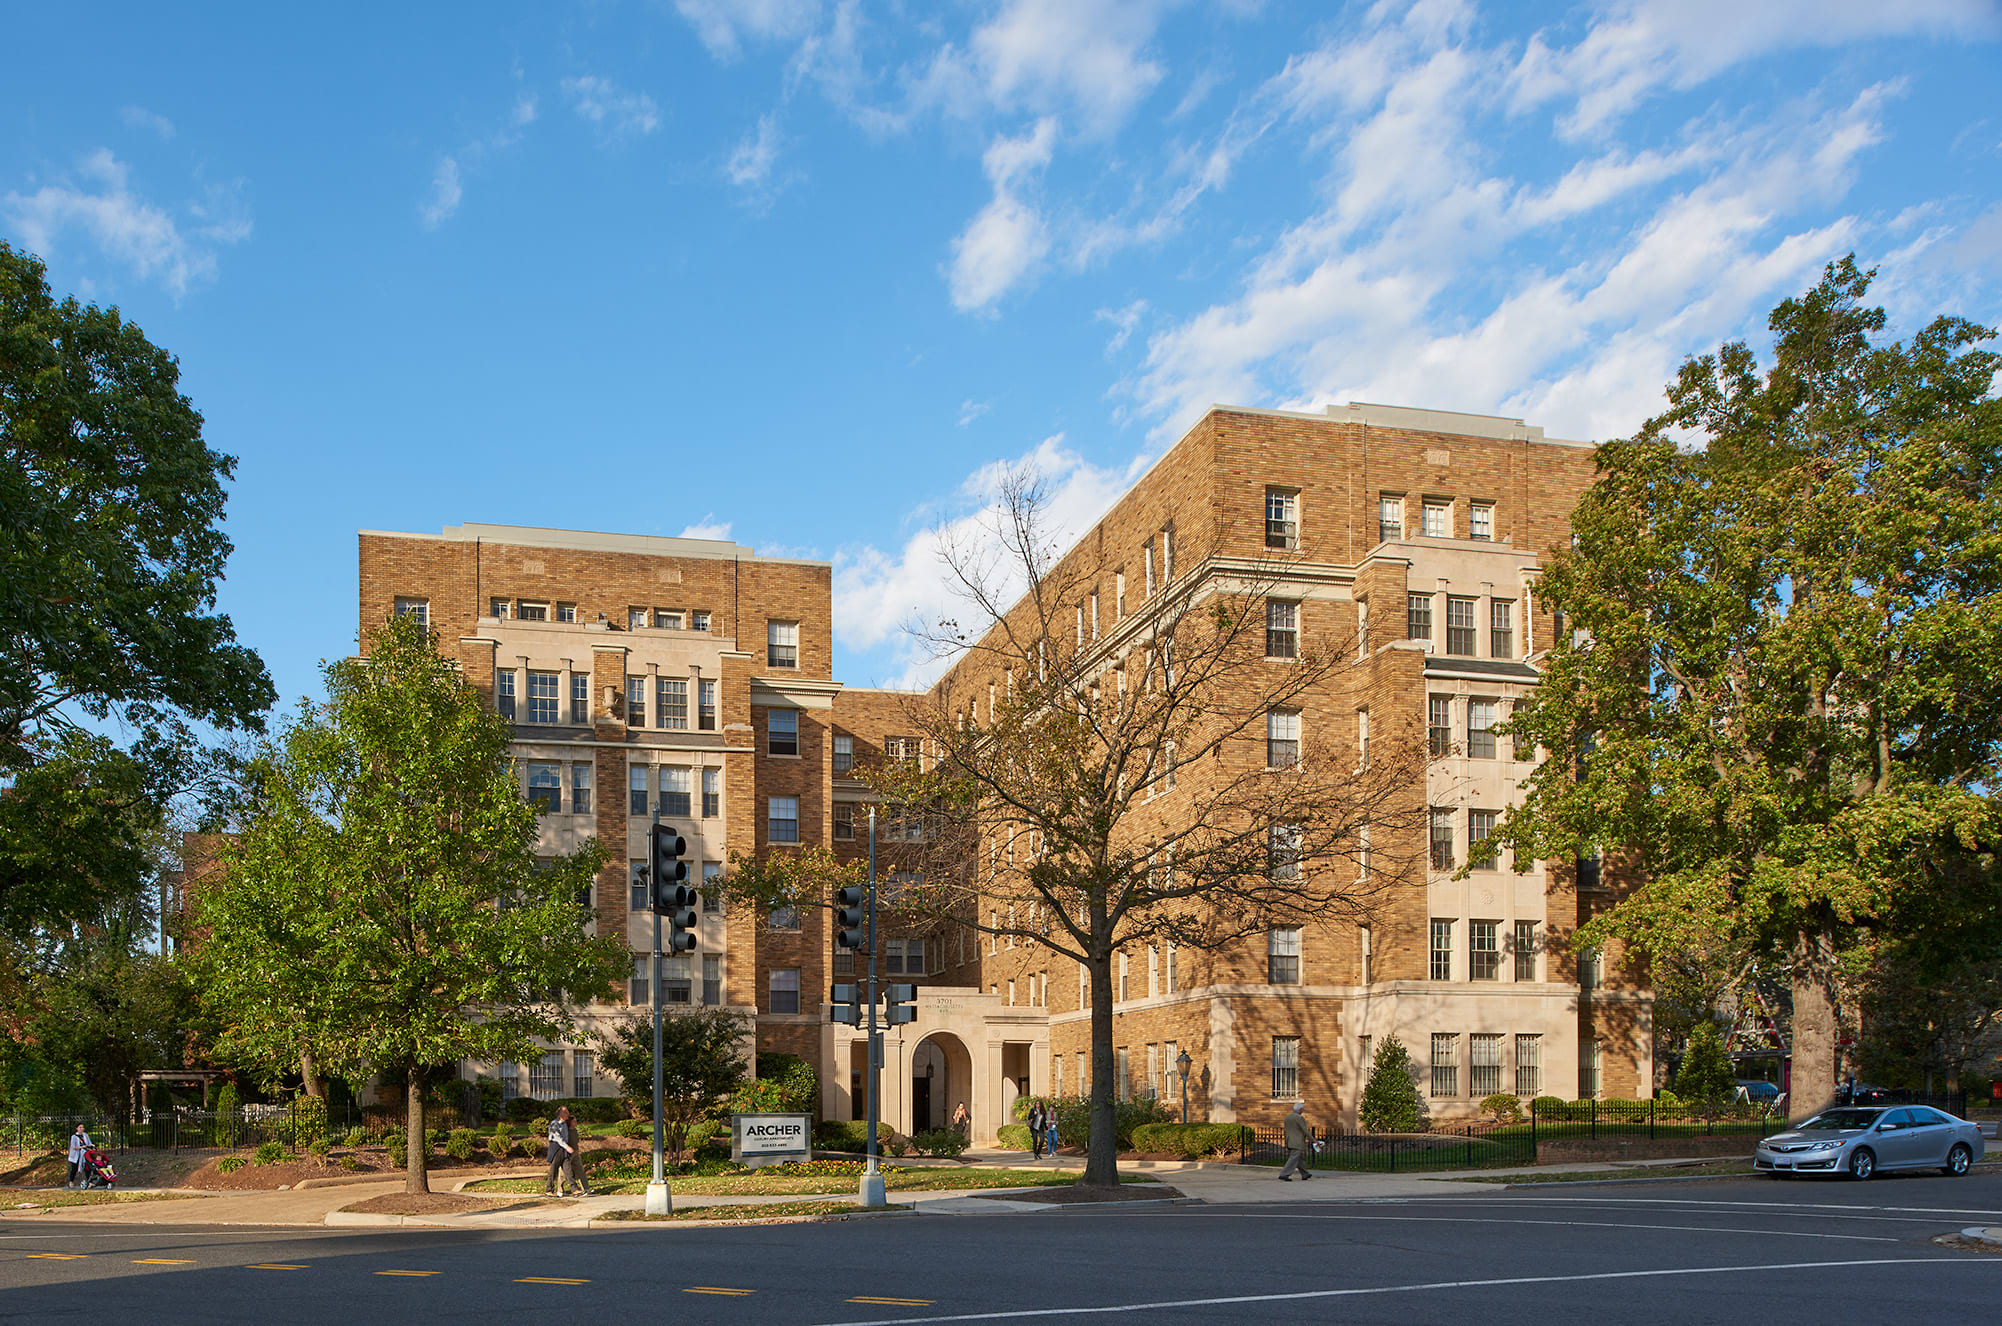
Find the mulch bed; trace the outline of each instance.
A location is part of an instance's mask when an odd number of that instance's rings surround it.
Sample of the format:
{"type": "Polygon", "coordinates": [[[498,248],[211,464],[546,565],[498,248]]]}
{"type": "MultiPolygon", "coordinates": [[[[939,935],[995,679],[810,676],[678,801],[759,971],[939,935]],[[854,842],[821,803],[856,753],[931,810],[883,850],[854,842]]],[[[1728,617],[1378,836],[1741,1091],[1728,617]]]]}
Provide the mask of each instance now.
{"type": "Polygon", "coordinates": [[[970,1194],[990,1200],[1025,1202],[1044,1204],[1078,1204],[1165,1200],[1179,1198],[1184,1195],[1180,1190],[1161,1184],[1138,1184],[1107,1187],[1074,1184],[1063,1186],[1032,1188],[1006,1193],[970,1194]]]}
{"type": "Polygon", "coordinates": [[[346,1211],[360,1213],[407,1215],[455,1214],[526,1208],[545,1205],[541,1202],[519,1198],[500,1200],[458,1193],[391,1193],[364,1200],[342,1208],[346,1211]]]}

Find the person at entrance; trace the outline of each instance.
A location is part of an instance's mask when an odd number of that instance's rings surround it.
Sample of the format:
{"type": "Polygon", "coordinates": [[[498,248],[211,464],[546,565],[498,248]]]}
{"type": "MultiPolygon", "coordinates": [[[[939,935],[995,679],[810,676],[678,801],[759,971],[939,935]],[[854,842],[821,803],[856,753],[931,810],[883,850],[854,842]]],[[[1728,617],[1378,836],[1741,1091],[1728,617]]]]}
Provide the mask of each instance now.
{"type": "Polygon", "coordinates": [[[1043,1104],[1038,1100],[1031,1103],[1027,1118],[1027,1124],[1031,1137],[1033,1157],[1039,1159],[1044,1155],[1046,1120],[1043,1104]]]}
{"type": "Polygon", "coordinates": [[[1304,1116],[1305,1100],[1296,1100],[1285,1120],[1284,1137],[1289,1154],[1279,1176],[1282,1181],[1290,1181],[1296,1169],[1303,1180],[1313,1178],[1307,1167],[1307,1160],[1312,1151],[1313,1137],[1312,1130],[1304,1116]]]}
{"type": "Polygon", "coordinates": [[[957,1105],[951,1120],[951,1127],[962,1137],[969,1137],[970,1125],[970,1117],[967,1105],[963,1100],[957,1105]]]}

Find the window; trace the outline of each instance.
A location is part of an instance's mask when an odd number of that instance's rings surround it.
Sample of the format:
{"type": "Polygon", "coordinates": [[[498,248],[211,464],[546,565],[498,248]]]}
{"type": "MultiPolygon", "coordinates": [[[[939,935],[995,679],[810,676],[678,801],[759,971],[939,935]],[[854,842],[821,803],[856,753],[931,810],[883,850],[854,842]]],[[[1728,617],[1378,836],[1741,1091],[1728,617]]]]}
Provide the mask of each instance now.
{"type": "Polygon", "coordinates": [[[1470,1063],[1469,1096],[1484,1099],[1501,1091],[1502,1034],[1472,1034],[1470,1038],[1470,1063]]]}
{"type": "Polygon", "coordinates": [[[1152,597],[1155,591],[1155,569],[1153,545],[1151,540],[1142,548],[1144,571],[1144,596],[1148,598],[1152,597]]]}
{"type": "Polygon", "coordinates": [[[775,668],[796,668],[798,664],[798,623],[794,621],[769,621],[768,626],[768,666],[775,668]]]}
{"type": "Polygon", "coordinates": [[[680,612],[664,610],[656,608],[653,612],[652,617],[653,626],[658,629],[681,630],[683,618],[680,612]]]}
{"type": "Polygon", "coordinates": [[[575,603],[564,603],[560,602],[555,605],[554,618],[557,622],[575,623],[577,619],[577,608],[575,603]]]}
{"type": "Polygon", "coordinates": [[[591,1051],[577,1050],[572,1052],[573,1064],[573,1096],[580,1098],[592,1098],[595,1090],[595,1056],[591,1051]]]}
{"type": "Polygon", "coordinates": [[[1577,885],[1580,892],[1601,891],[1604,886],[1602,882],[1600,857],[1596,854],[1577,857],[1575,865],[1577,885]]]}
{"type": "Polygon", "coordinates": [[[571,812],[577,814],[591,813],[593,765],[588,762],[574,762],[570,767],[571,785],[571,812]]]}
{"type": "Polygon", "coordinates": [[[1144,1097],[1156,1097],[1160,1080],[1161,1064],[1160,1046],[1156,1043],[1150,1043],[1146,1046],[1147,1060],[1145,1074],[1142,1080],[1141,1093],[1144,1097]]]}
{"type": "Polygon", "coordinates": [[[1274,658],[1294,658],[1298,656],[1298,604],[1290,601],[1268,600],[1267,611],[1267,633],[1266,656],[1274,658]]]}
{"type": "Polygon", "coordinates": [[[1373,1061],[1373,1037],[1369,1035],[1363,1035],[1358,1038],[1358,1061],[1359,1068],[1358,1081],[1362,1080],[1372,1065],[1373,1061]]]}
{"type": "Polygon", "coordinates": [[[511,601],[505,598],[491,598],[490,603],[490,617],[499,620],[506,620],[510,617],[511,601]]]}
{"type": "Polygon", "coordinates": [[[793,844],[799,842],[798,807],[798,797],[773,796],[768,799],[768,842],[778,844],[793,844]]]}
{"type": "Polygon", "coordinates": [[[656,697],[656,726],[661,729],[676,730],[686,730],[688,726],[687,682],[685,678],[663,678],[657,678],[656,697]]]}
{"type": "Polygon", "coordinates": [[[720,915],[723,908],[723,900],[721,894],[725,866],[716,862],[704,862],[701,871],[701,911],[708,915],[720,915]]]}
{"type": "Polygon", "coordinates": [[[1115,572],[1115,610],[1114,615],[1116,621],[1123,620],[1125,613],[1125,578],[1123,570],[1115,572]]]}
{"type": "Polygon", "coordinates": [[[1407,639],[1429,641],[1432,637],[1432,596],[1428,594],[1407,593],[1407,639]]]}
{"type": "Polygon", "coordinates": [[[707,611],[695,611],[690,614],[690,629],[694,631],[707,632],[711,629],[711,613],[707,611]]]}
{"type": "Polygon", "coordinates": [[[1286,490],[1268,487],[1265,494],[1266,517],[1265,546],[1269,548],[1291,550],[1298,548],[1298,495],[1286,490]]]}
{"type": "Polygon", "coordinates": [[[771,931],[797,932],[800,928],[800,911],[796,906],[785,905],[772,908],[767,916],[767,929],[771,931]]]}
{"type": "Polygon", "coordinates": [[[1445,982],[1452,978],[1453,921],[1433,918],[1430,923],[1430,941],[1428,979],[1445,982]]]}
{"type": "Polygon", "coordinates": [[[1273,1037],[1271,1056],[1272,1071],[1271,1098],[1285,1100],[1298,1098],[1299,1089],[1299,1064],[1300,1038],[1296,1036],[1273,1037]]]}
{"type": "Polygon", "coordinates": [[[894,763],[909,763],[917,759],[920,743],[918,738],[892,735],[884,737],[883,746],[885,758],[894,763]]]}
{"type": "MultiPolygon", "coordinates": [[[[885,959],[887,971],[891,974],[923,975],[924,971],[924,940],[919,938],[889,940],[885,942],[885,959]]],[[[1035,1002],[1032,993],[1031,1002],[1035,1002]]]]}
{"type": "Polygon", "coordinates": [[[1358,826],[1358,864],[1360,877],[1368,879],[1372,870],[1372,825],[1366,821],[1358,826]]]}
{"type": "Polygon", "coordinates": [[[428,599],[401,597],[394,598],[393,616],[414,618],[419,626],[428,627],[428,599]]]}
{"type": "Polygon", "coordinates": [[[1468,733],[1466,755],[1471,758],[1492,759],[1496,757],[1496,743],[1493,729],[1497,720],[1497,700],[1484,698],[1473,698],[1468,703],[1468,733]]]}
{"type": "Polygon", "coordinates": [[[661,812],[665,817],[688,818],[691,814],[691,771],[685,767],[662,767],[660,775],[661,812]]]}
{"type": "Polygon", "coordinates": [[[1301,832],[1297,825],[1272,825],[1268,831],[1268,853],[1269,875],[1273,882],[1297,880],[1300,874],[1301,832]]]}
{"type": "Polygon", "coordinates": [[[1449,595],[1447,599],[1447,630],[1446,651],[1449,655],[1471,657],[1475,655],[1477,632],[1475,622],[1477,599],[1449,595]]]}
{"type": "Polygon", "coordinates": [[[1148,949],[1148,964],[1147,993],[1150,998],[1156,996],[1161,992],[1160,981],[1160,952],[1158,944],[1149,944],[1148,949]]]}
{"type": "Polygon", "coordinates": [[[1370,650],[1369,605],[1367,598],[1356,599],[1357,619],[1357,641],[1359,658],[1366,657],[1370,650]]]}
{"type": "Polygon", "coordinates": [[[704,954],[702,958],[702,979],[703,983],[702,998],[703,1005],[712,1007],[720,1006],[722,991],[721,956],[717,954],[704,954]]]}
{"type": "Polygon", "coordinates": [[[645,727],[645,715],[646,677],[628,676],[626,680],[626,722],[629,727],[645,727]]]}
{"type": "Polygon", "coordinates": [[[1165,992],[1172,993],[1178,990],[1178,946],[1174,940],[1168,940],[1165,945],[1165,992]]]}
{"type": "Polygon", "coordinates": [[[1602,1041],[1593,1039],[1580,1045],[1579,1090],[1582,1099],[1597,1099],[1601,1089],[1602,1041]]]}
{"type": "Polygon", "coordinates": [[[1403,523],[1403,497],[1381,496],[1379,500],[1379,541],[1401,540],[1404,536],[1403,523]]]}
{"type": "Polygon", "coordinates": [[[528,767],[528,802],[540,813],[549,813],[561,810],[561,790],[560,765],[553,762],[531,762],[528,767]]]}
{"type": "Polygon", "coordinates": [[[833,738],[833,773],[837,776],[848,776],[854,768],[853,736],[837,733],[833,738]]]}
{"type": "Polygon", "coordinates": [[[1483,810],[1470,810],[1469,815],[1469,864],[1477,869],[1497,869],[1499,865],[1498,845],[1492,841],[1498,821],[1498,812],[1483,810]]]}
{"type": "Polygon", "coordinates": [[[1454,840],[1453,827],[1454,811],[1444,808],[1432,808],[1430,812],[1429,839],[1431,869],[1438,871],[1450,871],[1455,869],[1454,840]]]}
{"type": "Polygon", "coordinates": [[[832,835],[835,840],[851,840],[855,839],[854,808],[851,803],[836,803],[833,808],[832,835]]]}
{"type": "Polygon", "coordinates": [[[1577,964],[1578,982],[1581,989],[1589,991],[1598,989],[1602,978],[1600,956],[1596,949],[1582,948],[1577,951],[1577,964]]]}
{"type": "Polygon", "coordinates": [[[1444,758],[1452,753],[1452,738],[1451,697],[1438,695],[1428,696],[1428,753],[1434,758],[1444,758]]]}
{"type": "Polygon", "coordinates": [[[1163,528],[1161,535],[1162,557],[1162,576],[1164,584],[1171,582],[1174,577],[1175,532],[1172,523],[1163,528]]]}
{"type": "Polygon", "coordinates": [[[1451,507],[1449,503],[1427,500],[1422,504],[1422,534],[1429,537],[1452,537],[1451,507]]]}
{"type": "Polygon", "coordinates": [[[1537,932],[1537,922],[1533,920],[1517,920],[1514,926],[1513,944],[1514,952],[1514,979],[1519,982],[1532,982],[1536,980],[1537,932]]]}
{"type": "Polygon", "coordinates": [[[629,607],[628,614],[628,630],[635,631],[642,629],[647,625],[649,615],[647,608],[635,607],[629,607]]]}
{"type": "Polygon", "coordinates": [[[579,672],[570,674],[570,722],[579,725],[590,723],[590,678],[588,674],[579,672]]]}
{"type": "Polygon", "coordinates": [[[647,863],[642,860],[636,860],[629,863],[629,894],[628,909],[635,912],[646,911],[649,907],[649,887],[642,877],[642,872],[647,869],[647,863]]]}
{"type": "Polygon", "coordinates": [[[1451,1097],[1459,1094],[1457,1068],[1458,1036],[1452,1033],[1434,1033],[1431,1037],[1431,1074],[1430,1095],[1434,1097],[1451,1097]]]}
{"type": "Polygon", "coordinates": [[[1298,711],[1274,710],[1268,712],[1267,767],[1278,768],[1295,766],[1299,761],[1301,716],[1298,711]]]}
{"type": "Polygon", "coordinates": [[[1356,711],[1358,765],[1367,766],[1369,762],[1370,722],[1370,711],[1366,708],[1361,708],[1356,711]]]}
{"type": "Polygon", "coordinates": [[[1489,920],[1474,920],[1469,922],[1469,979],[1490,981],[1499,979],[1500,959],[1498,944],[1499,923],[1489,920]]]}
{"type": "Polygon", "coordinates": [[[1373,955],[1372,942],[1373,938],[1371,926],[1364,925],[1358,928],[1359,944],[1359,973],[1360,983],[1366,985],[1372,983],[1372,969],[1373,955]]]}
{"type": "Polygon", "coordinates": [[[537,724],[556,724],[559,720],[558,673],[530,670],[527,675],[528,704],[527,722],[537,724]]]}
{"type": "Polygon", "coordinates": [[[648,796],[648,774],[647,767],[643,765],[631,765],[629,769],[629,815],[645,815],[649,813],[648,796]]]}
{"type": "Polygon", "coordinates": [[[1061,1097],[1064,1093],[1064,1060],[1061,1054],[1053,1054],[1051,1059],[1053,1076],[1052,1085],[1054,1095],[1061,1097]]]}
{"type": "Polygon", "coordinates": [[[773,1013],[798,1013],[800,1009],[799,969],[773,969],[769,975],[769,1011],[773,1013]]]}
{"type": "Polygon", "coordinates": [[[717,729],[717,681],[699,678],[697,682],[698,706],[698,730],[713,731],[717,729]]]}
{"type": "Polygon", "coordinates": [[[714,818],[720,815],[721,780],[721,770],[716,768],[704,768],[701,774],[702,818],[714,818]]]}
{"type": "Polygon", "coordinates": [[[1498,659],[1513,658],[1513,615],[1514,601],[1496,599],[1490,601],[1490,622],[1491,640],[1490,657],[1498,659]]]}
{"type": "Polygon", "coordinates": [[[768,709],[768,754],[794,756],[799,753],[798,734],[798,710],[768,709]]]}
{"type": "Polygon", "coordinates": [[[497,1069],[503,1102],[520,1097],[520,1082],[517,1064],[509,1060],[501,1060],[497,1069]]]}
{"type": "Polygon", "coordinates": [[[511,722],[516,718],[516,684],[513,669],[497,670],[495,677],[496,710],[499,716],[511,722]]]}
{"type": "Polygon", "coordinates": [[[1515,1039],[1515,1076],[1514,1093],[1522,1100],[1534,1100],[1542,1091],[1540,1071],[1540,1036],[1535,1034],[1516,1034],[1515,1039]]]}
{"type": "Polygon", "coordinates": [[[564,1059],[562,1051],[548,1051],[540,1054],[530,1065],[530,1094],[540,1100],[560,1097],[563,1091],[564,1059]]]}
{"type": "Polygon", "coordinates": [[[1482,541],[1491,541],[1493,537],[1494,517],[1494,506],[1490,503],[1473,503],[1470,508],[1470,538],[1482,541]]]}
{"type": "Polygon", "coordinates": [[[1130,1053],[1126,1047],[1120,1047],[1115,1050],[1115,1071],[1117,1098],[1121,1101],[1129,1100],[1131,1094],[1130,1053]]]}
{"type": "Polygon", "coordinates": [[[523,601],[518,606],[518,619],[525,621],[536,621],[540,622],[548,620],[548,603],[523,601]]]}
{"type": "Polygon", "coordinates": [[[1129,955],[1121,951],[1119,958],[1119,966],[1117,992],[1117,1002],[1126,1002],[1129,998],[1129,986],[1130,968],[1129,955]]]}
{"type": "Polygon", "coordinates": [[[1016,981],[1011,978],[1006,982],[1006,1006],[1011,1007],[1016,1006],[1016,998],[1017,990],[1016,981]]]}
{"type": "Polygon", "coordinates": [[[1268,981],[1273,984],[1299,984],[1301,980],[1302,933],[1301,927],[1275,927],[1268,930],[1268,981]]]}

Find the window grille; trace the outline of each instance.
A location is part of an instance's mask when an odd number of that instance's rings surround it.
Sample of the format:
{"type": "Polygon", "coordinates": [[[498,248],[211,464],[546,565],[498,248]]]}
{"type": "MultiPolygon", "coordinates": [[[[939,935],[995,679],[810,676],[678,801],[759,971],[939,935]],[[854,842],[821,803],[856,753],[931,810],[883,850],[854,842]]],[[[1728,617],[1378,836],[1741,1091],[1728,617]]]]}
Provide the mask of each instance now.
{"type": "Polygon", "coordinates": [[[1379,541],[1401,540],[1404,536],[1403,521],[1403,502],[1401,498],[1381,497],[1379,503],[1379,541]]]}
{"type": "Polygon", "coordinates": [[[1451,506],[1445,503],[1425,502],[1422,508],[1422,532],[1426,537],[1452,537],[1451,506]]]}
{"type": "Polygon", "coordinates": [[[690,770],[684,767],[664,767],[661,771],[661,809],[664,816],[676,818],[687,818],[691,815],[690,770]]]}
{"type": "Polygon", "coordinates": [[[1467,756],[1471,758],[1493,759],[1496,755],[1496,741],[1493,729],[1497,720],[1497,702],[1492,699],[1471,699],[1468,703],[1468,719],[1467,756]]]}
{"type": "Polygon", "coordinates": [[[592,1098],[595,1093],[595,1057],[593,1052],[584,1050],[572,1051],[573,1096],[580,1098],[592,1098]]]}
{"type": "Polygon", "coordinates": [[[1458,1035],[1451,1033],[1434,1033],[1431,1037],[1431,1097],[1452,1097],[1459,1095],[1457,1067],[1458,1035]]]}
{"type": "Polygon", "coordinates": [[[1540,1036],[1533,1034],[1518,1034],[1515,1038],[1515,1094],[1523,1101],[1533,1101],[1542,1091],[1540,1067],[1540,1036]]]}
{"type": "Polygon", "coordinates": [[[1436,871],[1450,871],[1455,869],[1453,822],[1454,812],[1449,809],[1435,808],[1431,810],[1429,842],[1431,868],[1436,871]]]}
{"type": "Polygon", "coordinates": [[[1498,867],[1498,846],[1493,840],[1498,821],[1498,812],[1485,810],[1471,810],[1469,814],[1469,862],[1476,869],[1494,869],[1498,867]]]}
{"type": "Polygon", "coordinates": [[[1479,1100],[1501,1092],[1502,1074],[1502,1036],[1498,1034],[1473,1034],[1470,1038],[1470,1068],[1469,1095],[1479,1100]]]}
{"type": "Polygon", "coordinates": [[[1297,1099],[1299,1092],[1299,1063],[1300,1037],[1273,1037],[1272,1044],[1272,1081],[1271,1094],[1273,1099],[1297,1099]]]}
{"type": "Polygon", "coordinates": [[[796,668],[798,664],[798,622],[768,621],[768,666],[775,668],[796,668]]]}
{"type": "Polygon", "coordinates": [[[564,1057],[561,1051],[542,1052],[531,1065],[530,1095],[540,1099],[559,1098],[563,1093],[564,1057]]]}
{"type": "Polygon", "coordinates": [[[1291,550],[1298,547],[1297,495],[1283,490],[1268,488],[1266,492],[1266,528],[1265,543],[1268,548],[1291,550]]]}
{"type": "Polygon", "coordinates": [[[516,685],[514,672],[510,669],[496,671],[495,682],[496,710],[500,717],[512,722],[516,715],[516,685]]]}
{"type": "Polygon", "coordinates": [[[1494,508],[1492,504],[1484,503],[1474,503],[1470,509],[1470,538],[1482,541],[1491,541],[1493,537],[1494,519],[1494,508]]]}
{"type": "Polygon", "coordinates": [[[1428,749],[1432,758],[1444,758],[1452,754],[1453,740],[1450,696],[1428,696],[1428,749]]]}
{"type": "Polygon", "coordinates": [[[1533,920],[1518,920],[1514,927],[1514,979],[1519,982],[1532,982],[1536,980],[1537,934],[1537,922],[1533,920]]]}

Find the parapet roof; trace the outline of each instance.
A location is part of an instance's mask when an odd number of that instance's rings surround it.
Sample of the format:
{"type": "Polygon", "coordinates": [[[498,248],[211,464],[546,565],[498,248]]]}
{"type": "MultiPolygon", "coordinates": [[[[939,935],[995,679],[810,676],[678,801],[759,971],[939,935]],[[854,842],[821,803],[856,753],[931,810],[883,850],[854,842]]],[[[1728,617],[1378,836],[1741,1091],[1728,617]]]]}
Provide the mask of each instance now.
{"type": "Polygon", "coordinates": [[[776,562],[830,567],[830,562],[799,558],[762,556],[752,548],[726,540],[582,531],[490,524],[470,523],[446,527],[437,535],[363,529],[360,534],[459,542],[491,542],[519,546],[636,554],[643,556],[776,562]]]}

